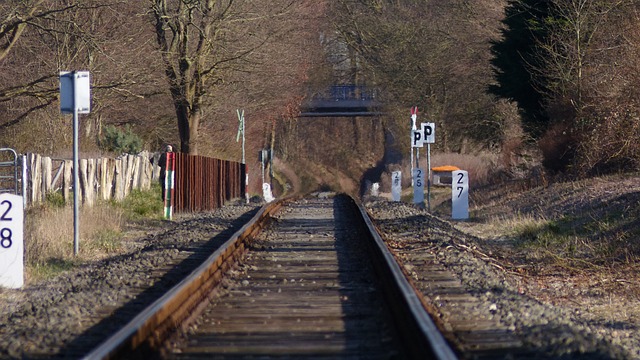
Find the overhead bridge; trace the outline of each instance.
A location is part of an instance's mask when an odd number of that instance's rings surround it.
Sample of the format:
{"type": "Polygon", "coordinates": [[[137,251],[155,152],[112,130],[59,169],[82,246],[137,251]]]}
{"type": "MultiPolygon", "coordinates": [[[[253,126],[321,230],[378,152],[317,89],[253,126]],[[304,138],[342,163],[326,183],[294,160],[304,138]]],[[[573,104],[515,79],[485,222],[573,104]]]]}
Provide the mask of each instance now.
{"type": "Polygon", "coordinates": [[[381,105],[376,96],[376,91],[365,86],[355,85],[335,85],[330,88],[328,92],[315,96],[303,103],[299,117],[347,117],[376,116],[381,115],[381,105]]]}

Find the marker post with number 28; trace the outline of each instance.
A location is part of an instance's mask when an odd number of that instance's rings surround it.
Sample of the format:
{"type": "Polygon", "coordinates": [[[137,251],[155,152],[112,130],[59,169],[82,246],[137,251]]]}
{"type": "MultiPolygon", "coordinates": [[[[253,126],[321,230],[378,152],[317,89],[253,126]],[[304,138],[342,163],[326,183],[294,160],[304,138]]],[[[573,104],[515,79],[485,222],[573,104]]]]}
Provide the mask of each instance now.
{"type": "Polygon", "coordinates": [[[24,264],[23,221],[24,217],[23,208],[23,197],[16,195],[4,193],[0,195],[0,287],[15,288],[21,288],[24,283],[24,264]]]}

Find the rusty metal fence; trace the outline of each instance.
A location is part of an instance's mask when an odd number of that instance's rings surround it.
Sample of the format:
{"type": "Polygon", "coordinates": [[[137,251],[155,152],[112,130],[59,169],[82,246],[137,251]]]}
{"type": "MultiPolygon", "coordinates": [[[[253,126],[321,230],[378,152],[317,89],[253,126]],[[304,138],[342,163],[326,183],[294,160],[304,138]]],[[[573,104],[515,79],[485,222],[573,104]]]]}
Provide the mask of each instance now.
{"type": "Polygon", "coordinates": [[[177,153],[175,168],[175,203],[173,204],[175,212],[194,212],[212,210],[223,206],[225,202],[237,198],[241,198],[245,192],[245,165],[240,163],[195,155],[177,153]]]}

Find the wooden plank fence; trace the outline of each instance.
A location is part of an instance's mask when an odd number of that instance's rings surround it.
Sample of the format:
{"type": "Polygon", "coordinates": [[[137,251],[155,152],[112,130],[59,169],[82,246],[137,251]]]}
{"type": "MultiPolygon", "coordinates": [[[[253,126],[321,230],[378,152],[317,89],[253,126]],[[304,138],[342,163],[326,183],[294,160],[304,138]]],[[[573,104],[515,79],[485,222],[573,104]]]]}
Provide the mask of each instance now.
{"type": "Polygon", "coordinates": [[[195,155],[176,154],[175,202],[174,207],[175,212],[191,212],[204,211],[219,208],[231,199],[242,197],[245,191],[244,179],[245,169],[244,165],[240,163],[195,155]]]}
{"type": "MultiPolygon", "coordinates": [[[[83,205],[91,206],[98,200],[123,200],[133,189],[149,189],[153,181],[158,181],[159,173],[158,161],[159,154],[154,155],[147,152],[143,152],[137,155],[124,155],[117,158],[103,158],[79,159],[79,173],[80,187],[79,198],[83,205]]],[[[25,196],[29,205],[44,202],[48,193],[61,191],[66,203],[72,202],[73,180],[72,169],[73,161],[65,159],[55,159],[30,153],[26,155],[27,177],[26,181],[27,189],[25,196]]]]}
{"type": "MultiPolygon", "coordinates": [[[[210,210],[223,206],[226,201],[242,197],[246,190],[244,181],[246,170],[244,165],[236,162],[177,153],[176,159],[174,212],[189,212],[210,210]]],[[[92,206],[97,200],[122,200],[134,189],[148,190],[154,182],[159,182],[160,170],[158,165],[160,154],[144,152],[137,155],[124,155],[115,159],[111,158],[80,159],[79,164],[80,191],[79,198],[83,206],[92,206]]],[[[72,203],[73,192],[72,160],[54,159],[36,154],[26,154],[27,179],[25,179],[27,187],[25,195],[28,205],[37,204],[46,200],[48,193],[61,191],[66,203],[72,203]]]]}

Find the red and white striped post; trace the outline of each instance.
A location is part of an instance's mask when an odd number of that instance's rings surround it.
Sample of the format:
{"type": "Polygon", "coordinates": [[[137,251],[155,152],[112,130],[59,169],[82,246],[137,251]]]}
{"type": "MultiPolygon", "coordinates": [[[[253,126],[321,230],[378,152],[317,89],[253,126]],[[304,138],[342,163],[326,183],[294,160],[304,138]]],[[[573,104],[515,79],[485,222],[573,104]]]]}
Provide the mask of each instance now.
{"type": "Polygon", "coordinates": [[[174,193],[175,165],[175,153],[171,152],[166,152],[165,177],[164,182],[165,186],[164,211],[164,215],[165,219],[172,220],[173,210],[174,193]]]}

